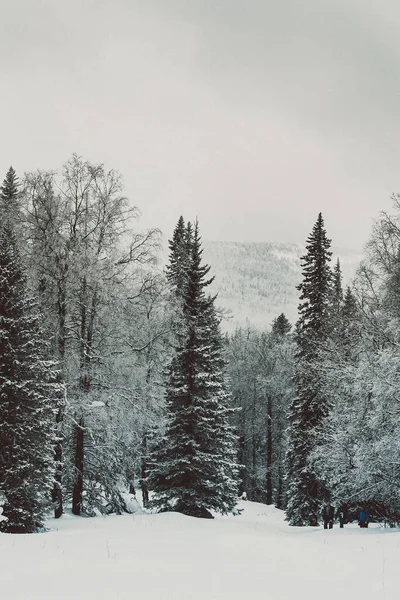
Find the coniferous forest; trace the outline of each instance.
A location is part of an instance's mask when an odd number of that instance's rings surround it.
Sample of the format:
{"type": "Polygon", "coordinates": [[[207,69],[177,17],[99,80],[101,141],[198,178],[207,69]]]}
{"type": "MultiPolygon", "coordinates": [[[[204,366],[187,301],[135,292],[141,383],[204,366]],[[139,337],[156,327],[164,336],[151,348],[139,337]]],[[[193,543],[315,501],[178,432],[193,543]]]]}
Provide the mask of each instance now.
{"type": "Polygon", "coordinates": [[[366,504],[375,519],[400,524],[400,196],[393,196],[393,213],[378,215],[355,280],[343,283],[340,260],[332,262],[331,241],[321,213],[311,224],[303,256],[297,322],[291,323],[282,311],[265,331],[248,326],[223,334],[224,309],[208,289],[213,280],[212,266],[204,263],[200,222],[177,214],[175,231],[162,233],[170,239],[168,264],[163,264],[161,231],[141,231],[138,209],[125,197],[121,174],[73,155],[59,170],[18,174],[10,166],[0,189],[0,503],[3,515],[0,530],[13,533],[40,531],[49,512],[60,518],[66,510],[82,516],[129,512],[128,495],[140,495],[145,508],[158,511],[176,511],[191,516],[212,518],[214,512],[235,514],[238,496],[284,509],[290,525],[317,525],[321,519],[321,505],[328,499],[350,515],[366,504]]]}

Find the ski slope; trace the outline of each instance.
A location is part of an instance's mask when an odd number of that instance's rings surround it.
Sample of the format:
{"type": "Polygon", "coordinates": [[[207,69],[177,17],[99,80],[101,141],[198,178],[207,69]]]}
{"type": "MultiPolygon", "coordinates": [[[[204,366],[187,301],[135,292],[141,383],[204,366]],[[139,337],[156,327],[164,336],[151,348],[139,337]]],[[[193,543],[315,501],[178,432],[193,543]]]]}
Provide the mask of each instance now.
{"type": "Polygon", "coordinates": [[[289,600],[398,600],[400,596],[400,531],[372,525],[369,529],[359,529],[356,524],[326,531],[322,528],[294,528],[285,524],[282,511],[260,504],[241,501],[242,514],[237,517],[218,517],[213,520],[201,520],[174,513],[132,515],[85,518],[66,515],[59,520],[49,519],[47,533],[28,535],[0,534],[0,599],[5,600],[176,600],[242,600],[246,599],[289,600]]]}

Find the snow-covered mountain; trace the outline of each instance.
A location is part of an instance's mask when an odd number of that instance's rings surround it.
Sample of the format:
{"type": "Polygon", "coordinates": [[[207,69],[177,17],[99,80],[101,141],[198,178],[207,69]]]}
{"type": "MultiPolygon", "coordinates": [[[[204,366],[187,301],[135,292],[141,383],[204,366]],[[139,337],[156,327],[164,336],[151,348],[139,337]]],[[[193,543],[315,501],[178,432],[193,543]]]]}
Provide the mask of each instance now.
{"type": "MultiPolygon", "coordinates": [[[[211,274],[216,276],[211,288],[212,293],[218,293],[217,305],[232,312],[230,318],[223,322],[223,329],[232,330],[238,325],[250,324],[262,328],[269,328],[274,318],[283,312],[293,324],[297,319],[298,293],[296,286],[301,280],[300,258],[305,252],[305,248],[296,244],[266,243],[250,243],[203,241],[205,262],[211,266],[211,274]]],[[[355,251],[333,248],[333,263],[339,256],[344,278],[344,285],[349,284],[354,275],[362,256],[355,251]]]]}

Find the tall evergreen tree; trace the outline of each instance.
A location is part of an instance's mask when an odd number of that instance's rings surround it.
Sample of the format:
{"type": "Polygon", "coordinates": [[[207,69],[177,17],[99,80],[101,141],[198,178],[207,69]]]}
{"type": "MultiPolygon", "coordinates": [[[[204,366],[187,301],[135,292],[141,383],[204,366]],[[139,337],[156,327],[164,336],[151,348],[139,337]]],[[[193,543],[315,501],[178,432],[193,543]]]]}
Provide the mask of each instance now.
{"type": "MultiPolygon", "coordinates": [[[[161,511],[174,510],[188,515],[209,518],[212,510],[227,513],[233,511],[236,503],[238,470],[236,459],[236,438],[229,422],[230,410],[228,406],[229,398],[224,379],[223,342],[214,304],[215,298],[206,295],[205,288],[213,279],[207,279],[210,267],[202,264],[202,252],[197,222],[191,235],[191,228],[186,228],[186,242],[187,254],[179,264],[177,275],[183,274],[188,263],[189,267],[186,281],[182,288],[182,304],[180,330],[177,335],[175,350],[169,369],[166,388],[167,416],[166,431],[162,442],[152,457],[154,466],[149,478],[149,486],[155,493],[152,505],[161,511]]],[[[179,285],[180,277],[174,277],[175,290],[179,285]]],[[[177,266],[171,263],[169,273],[177,266]]]]}
{"type": "Polygon", "coordinates": [[[296,358],[295,377],[296,394],[291,404],[289,416],[289,443],[287,457],[288,488],[287,519],[291,525],[318,525],[320,500],[326,495],[326,491],[318,480],[309,462],[309,455],[318,443],[318,429],[328,412],[328,403],[324,395],[321,377],[322,350],[329,334],[329,311],[332,292],[332,275],[329,264],[331,256],[330,248],[331,242],[327,237],[321,212],[306,243],[307,253],[302,257],[303,279],[298,288],[301,293],[296,335],[298,347],[296,358]]]}
{"type": "Polygon", "coordinates": [[[53,478],[54,411],[57,407],[58,388],[54,383],[53,365],[45,360],[43,344],[39,328],[39,318],[32,301],[27,294],[25,278],[15,238],[10,223],[5,223],[0,230],[0,488],[6,498],[2,514],[8,519],[1,522],[1,530],[11,532],[33,532],[42,526],[45,510],[49,504],[53,478]]]}

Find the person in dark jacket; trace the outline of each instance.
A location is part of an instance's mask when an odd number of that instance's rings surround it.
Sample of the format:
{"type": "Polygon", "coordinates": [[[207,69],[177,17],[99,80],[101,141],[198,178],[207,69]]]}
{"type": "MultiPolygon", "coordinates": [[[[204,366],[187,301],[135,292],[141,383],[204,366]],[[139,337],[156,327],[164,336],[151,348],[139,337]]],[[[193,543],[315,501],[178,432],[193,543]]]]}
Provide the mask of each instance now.
{"type": "Polygon", "coordinates": [[[327,529],[329,524],[329,529],[333,528],[334,511],[334,507],[331,504],[329,500],[328,500],[324,506],[322,511],[322,515],[324,524],[324,529],[327,529]]]}

